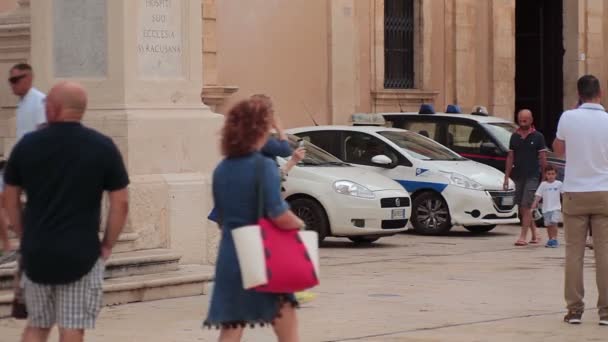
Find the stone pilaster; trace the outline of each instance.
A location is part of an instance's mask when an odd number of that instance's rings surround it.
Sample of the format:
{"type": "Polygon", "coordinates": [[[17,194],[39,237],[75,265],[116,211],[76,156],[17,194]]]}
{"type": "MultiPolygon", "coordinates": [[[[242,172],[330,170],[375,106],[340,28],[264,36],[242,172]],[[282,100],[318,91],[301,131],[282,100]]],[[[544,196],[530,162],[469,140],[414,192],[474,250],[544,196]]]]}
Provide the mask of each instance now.
{"type": "Polygon", "coordinates": [[[203,66],[203,87],[201,97],[204,103],[210,106],[213,110],[220,105],[232,94],[239,90],[237,86],[226,86],[218,84],[218,54],[216,28],[217,26],[217,11],[216,0],[201,0],[202,18],[202,42],[203,66]]]}
{"type": "Polygon", "coordinates": [[[329,83],[331,123],[335,124],[339,123],[343,124],[348,122],[350,115],[354,113],[359,101],[357,83],[359,70],[358,65],[358,43],[354,0],[335,0],[328,2],[330,17],[330,36],[329,83]]]}
{"type": "Polygon", "coordinates": [[[77,3],[67,0],[38,0],[31,3],[32,31],[32,64],[37,71],[38,83],[45,92],[58,79],[70,79],[82,83],[89,92],[89,108],[84,122],[112,137],[119,147],[125,159],[132,181],[130,196],[132,205],[126,231],[138,235],[137,248],[171,248],[183,255],[182,263],[208,263],[208,246],[215,244],[207,239],[208,222],[205,217],[212,207],[209,199],[210,175],[219,158],[218,133],[223,117],[212,112],[201,101],[200,93],[202,88],[201,0],[132,0],[82,0],[77,3]]]}
{"type": "Polygon", "coordinates": [[[515,87],[514,83],[515,77],[515,0],[495,0],[490,2],[491,6],[492,19],[490,23],[491,27],[491,54],[490,101],[488,110],[496,116],[511,120],[514,112],[515,87]]]}
{"type": "Polygon", "coordinates": [[[478,14],[477,11],[476,0],[460,0],[454,2],[454,11],[455,17],[454,21],[455,33],[455,82],[456,86],[455,91],[456,94],[455,101],[464,108],[469,108],[475,104],[476,96],[476,73],[479,67],[476,63],[475,43],[476,39],[475,31],[478,29],[475,25],[475,19],[478,14]]]}
{"type": "Polygon", "coordinates": [[[564,58],[564,108],[571,108],[578,100],[576,88],[576,82],[579,77],[585,74],[593,74],[601,80],[606,99],[606,89],[608,85],[605,80],[608,76],[608,66],[606,62],[608,55],[608,24],[606,18],[608,11],[608,3],[604,0],[588,0],[584,1],[572,0],[564,0],[564,43],[566,52],[564,58]]]}

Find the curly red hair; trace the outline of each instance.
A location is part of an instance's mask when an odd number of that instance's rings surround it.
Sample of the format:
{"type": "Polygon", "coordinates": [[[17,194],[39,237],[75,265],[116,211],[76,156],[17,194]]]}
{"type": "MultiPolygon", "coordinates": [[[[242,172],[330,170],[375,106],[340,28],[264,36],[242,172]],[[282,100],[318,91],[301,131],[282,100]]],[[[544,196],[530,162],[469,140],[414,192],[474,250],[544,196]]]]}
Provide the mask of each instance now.
{"type": "Polygon", "coordinates": [[[272,119],[272,114],[266,101],[258,98],[252,98],[238,102],[232,107],[226,116],[222,131],[221,146],[223,155],[227,157],[236,157],[243,156],[256,150],[256,143],[270,131],[272,119]]]}

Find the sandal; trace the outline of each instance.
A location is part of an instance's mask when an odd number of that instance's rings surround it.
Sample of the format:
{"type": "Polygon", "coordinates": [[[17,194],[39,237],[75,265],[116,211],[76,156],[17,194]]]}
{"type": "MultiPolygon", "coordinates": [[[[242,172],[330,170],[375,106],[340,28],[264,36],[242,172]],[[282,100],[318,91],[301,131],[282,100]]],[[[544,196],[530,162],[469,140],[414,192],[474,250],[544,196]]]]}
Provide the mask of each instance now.
{"type": "Polygon", "coordinates": [[[525,246],[529,244],[526,241],[522,240],[517,240],[514,245],[517,246],[525,246]]]}
{"type": "Polygon", "coordinates": [[[533,239],[528,242],[531,244],[538,244],[542,241],[541,240],[540,238],[535,238],[537,239],[533,239]]]}

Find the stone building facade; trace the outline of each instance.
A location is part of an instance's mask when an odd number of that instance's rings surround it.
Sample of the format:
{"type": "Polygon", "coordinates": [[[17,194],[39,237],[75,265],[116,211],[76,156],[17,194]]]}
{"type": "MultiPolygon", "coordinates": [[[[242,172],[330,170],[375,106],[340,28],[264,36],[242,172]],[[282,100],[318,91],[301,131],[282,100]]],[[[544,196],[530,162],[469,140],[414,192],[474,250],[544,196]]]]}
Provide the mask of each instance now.
{"type": "Polygon", "coordinates": [[[593,73],[600,78],[607,89],[608,67],[605,61],[608,56],[608,0],[264,0],[224,0],[214,2],[217,15],[215,37],[218,54],[217,65],[219,82],[239,87],[240,91],[217,109],[223,113],[234,100],[252,93],[264,92],[273,96],[278,110],[289,126],[312,125],[311,115],[319,123],[339,124],[348,122],[351,113],[385,111],[416,110],[420,103],[429,102],[434,104],[437,110],[443,110],[447,104],[456,103],[468,111],[475,105],[484,105],[496,116],[512,119],[517,109],[527,107],[533,109],[537,124],[551,139],[560,112],[576,103],[575,81],[582,74],[593,73]],[[390,38],[391,30],[411,31],[410,59],[413,69],[413,83],[403,87],[387,86],[385,61],[392,48],[384,43],[390,38]],[[410,13],[404,13],[402,4],[410,2],[413,8],[410,13]],[[397,22],[401,28],[389,28],[397,22]]]}
{"type": "MultiPolygon", "coordinates": [[[[414,110],[422,103],[433,103],[438,111],[451,103],[459,104],[467,112],[473,105],[484,105],[495,115],[511,119],[518,108],[529,107],[533,110],[538,124],[551,137],[560,112],[576,103],[575,80],[584,73],[597,74],[607,89],[608,66],[608,0],[272,0],[201,0],[203,24],[202,32],[204,67],[202,99],[219,112],[225,112],[236,100],[254,93],[266,93],[272,96],[288,127],[320,123],[347,123],[351,113],[414,110]],[[404,62],[411,69],[407,86],[387,84],[387,61],[395,64],[395,58],[386,57],[405,46],[386,46],[394,44],[394,34],[408,40],[404,62]]],[[[1,72],[15,59],[15,46],[6,46],[0,53],[1,72]]],[[[14,10],[28,1],[0,0],[0,11],[14,10]]],[[[6,92],[6,83],[0,86],[0,106],[10,107],[14,101],[6,92]]],[[[25,32],[11,31],[14,36],[25,32]]]]}

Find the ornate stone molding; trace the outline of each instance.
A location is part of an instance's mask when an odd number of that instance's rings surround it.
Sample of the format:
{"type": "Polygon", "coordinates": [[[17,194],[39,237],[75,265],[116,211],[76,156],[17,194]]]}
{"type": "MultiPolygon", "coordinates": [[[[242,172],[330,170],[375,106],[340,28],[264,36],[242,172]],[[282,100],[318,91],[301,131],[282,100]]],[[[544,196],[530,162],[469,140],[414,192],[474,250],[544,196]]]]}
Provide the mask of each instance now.
{"type": "Polygon", "coordinates": [[[419,90],[386,89],[372,93],[373,103],[373,112],[402,111],[417,111],[421,103],[434,103],[436,98],[439,94],[439,91],[429,90],[419,90]]]}
{"type": "Polygon", "coordinates": [[[203,69],[203,88],[201,94],[201,98],[203,102],[211,107],[215,111],[216,107],[220,105],[232,94],[239,90],[237,86],[226,86],[218,84],[218,50],[216,42],[217,11],[216,4],[216,0],[201,0],[202,20],[202,47],[203,69]]]}
{"type": "Polygon", "coordinates": [[[30,0],[18,0],[18,6],[15,10],[8,12],[0,14],[0,25],[9,24],[21,24],[30,23],[30,0]]]}
{"type": "Polygon", "coordinates": [[[204,103],[210,106],[214,111],[217,105],[218,106],[222,104],[229,96],[236,92],[240,88],[233,86],[205,85],[201,93],[201,97],[204,103]]]}
{"type": "Polygon", "coordinates": [[[6,24],[0,23],[0,62],[4,62],[8,63],[19,62],[28,60],[30,52],[30,24],[6,24]]]}
{"type": "Polygon", "coordinates": [[[29,60],[31,35],[30,28],[30,17],[29,0],[22,0],[18,2],[19,7],[13,11],[0,14],[0,62],[13,63],[26,61],[29,60]]]}

